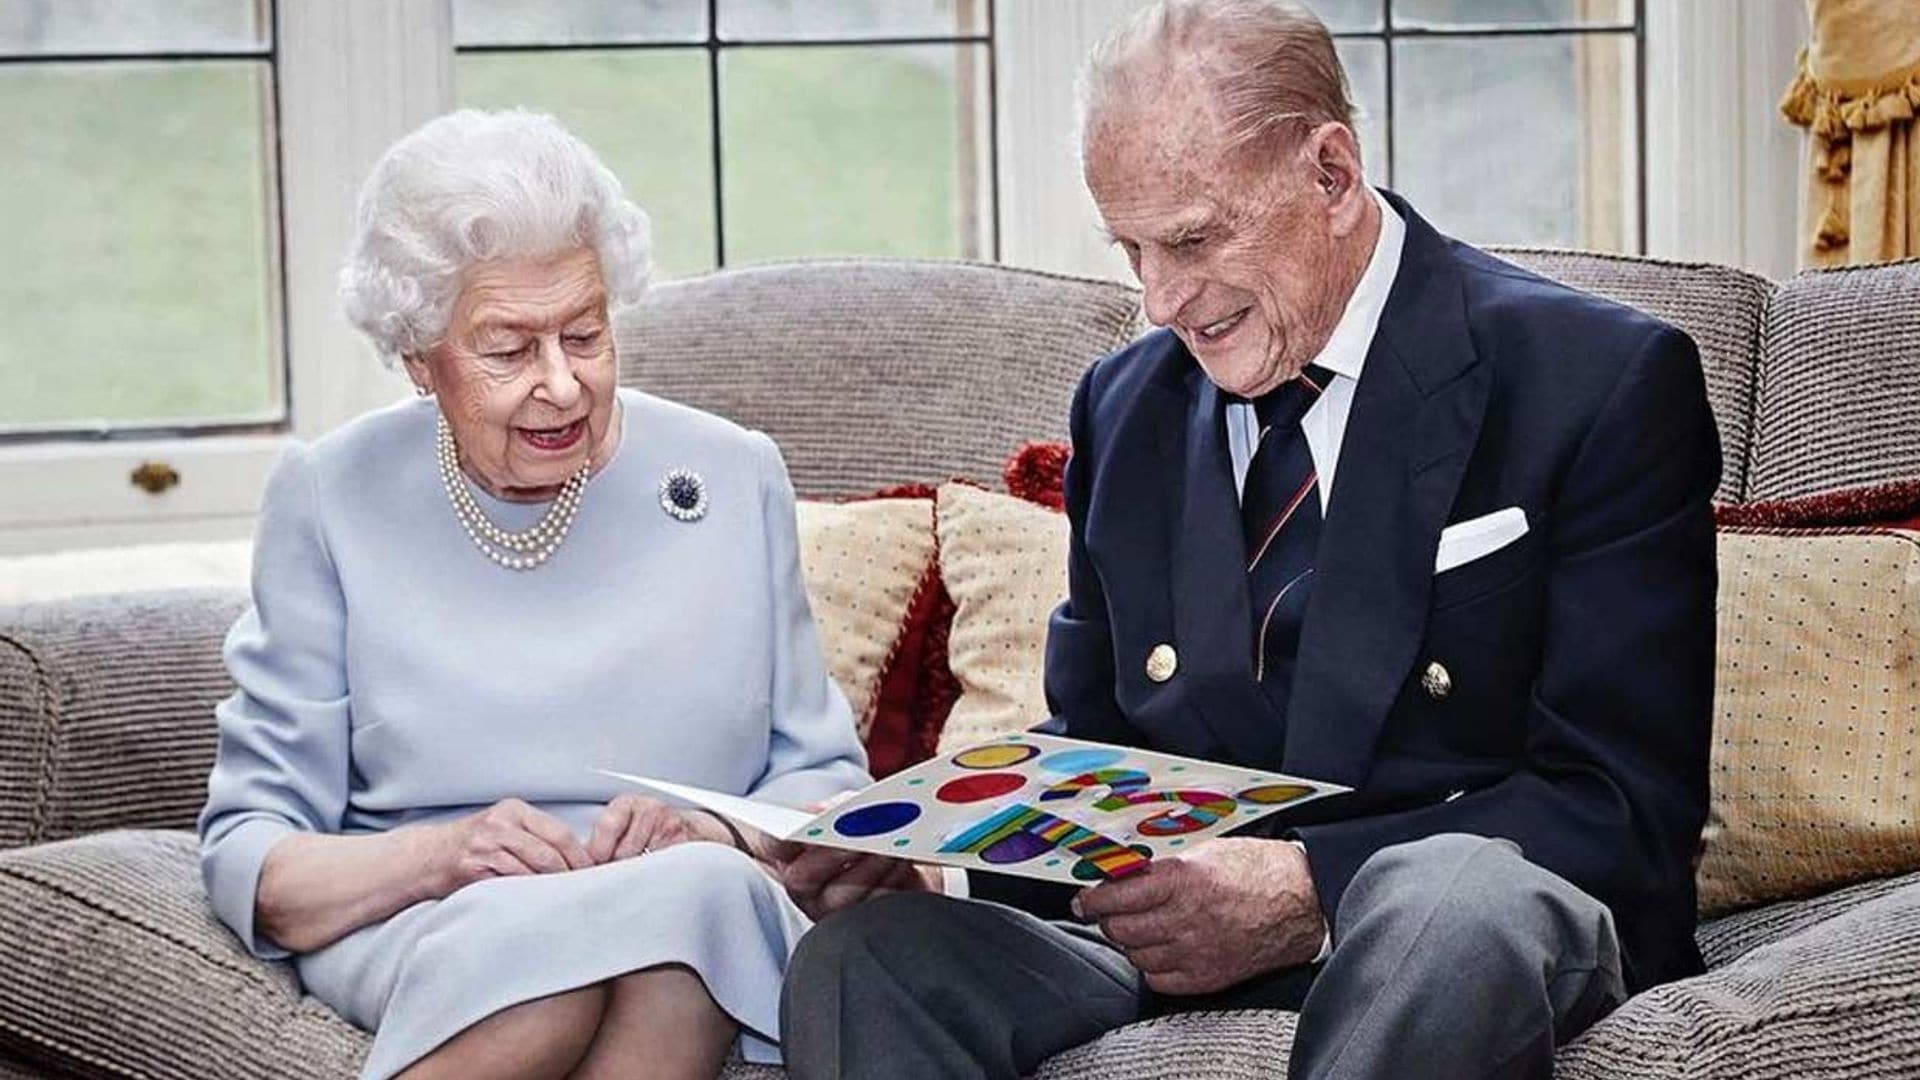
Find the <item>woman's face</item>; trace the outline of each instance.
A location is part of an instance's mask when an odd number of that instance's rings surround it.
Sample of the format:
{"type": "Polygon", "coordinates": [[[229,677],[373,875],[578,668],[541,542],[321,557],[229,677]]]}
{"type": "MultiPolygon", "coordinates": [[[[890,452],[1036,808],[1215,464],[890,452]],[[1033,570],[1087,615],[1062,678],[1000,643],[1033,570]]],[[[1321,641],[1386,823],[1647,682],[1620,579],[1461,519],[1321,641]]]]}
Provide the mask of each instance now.
{"type": "Polygon", "coordinates": [[[414,382],[435,394],[452,430],[463,470],[495,497],[517,501],[549,500],[584,462],[606,462],[618,437],[614,412],[617,369],[605,289],[595,251],[583,247],[555,255],[501,259],[475,264],[464,273],[445,339],[420,356],[406,358],[414,382]]]}

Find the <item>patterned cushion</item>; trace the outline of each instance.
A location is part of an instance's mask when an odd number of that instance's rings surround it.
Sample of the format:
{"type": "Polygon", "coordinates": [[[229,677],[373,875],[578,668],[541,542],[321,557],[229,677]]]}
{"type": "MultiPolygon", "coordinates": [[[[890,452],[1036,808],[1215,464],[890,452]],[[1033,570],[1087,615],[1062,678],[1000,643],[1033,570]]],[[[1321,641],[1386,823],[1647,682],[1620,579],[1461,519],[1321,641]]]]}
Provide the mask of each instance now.
{"type": "Polygon", "coordinates": [[[1777,499],[1920,475],[1920,262],[1803,273],[1781,286],[1768,313],[1747,500],[1777,499]]]}
{"type": "Polygon", "coordinates": [[[1713,801],[1698,878],[1702,911],[1711,912],[1819,891],[1837,884],[1920,869],[1920,787],[1913,779],[1920,748],[1920,535],[1894,532],[1816,535],[1723,532],[1720,538],[1719,655],[1712,771],[1713,801]]]}
{"type": "Polygon", "coordinates": [[[1710,402],[1722,438],[1724,466],[1716,498],[1729,502],[1743,498],[1748,482],[1746,454],[1753,423],[1757,359],[1774,284],[1762,277],[1726,267],[1577,252],[1518,249],[1495,249],[1500,256],[1556,281],[1638,308],[1676,326],[1691,336],[1700,350],[1710,402]]]}
{"type": "Polygon", "coordinates": [[[839,504],[802,502],[797,509],[803,576],[828,667],[846,695],[863,741],[872,731],[881,683],[905,636],[910,606],[935,561],[934,506],[932,499],[874,499],[839,504]]]}
{"type": "Polygon", "coordinates": [[[617,327],[623,382],[711,411],[770,434],[785,452],[796,488],[806,497],[854,497],[900,481],[939,482],[958,475],[989,483],[1010,447],[1025,438],[1064,435],[1072,391],[1087,364],[1129,340],[1138,327],[1138,293],[1123,285],[983,265],[864,259],[767,266],[727,271],[657,287],[617,327]]]}
{"type": "Polygon", "coordinates": [[[1066,594],[1067,520],[1062,514],[1022,500],[953,482],[940,487],[938,519],[942,576],[957,606],[949,641],[949,662],[962,691],[946,721],[939,744],[942,752],[1006,731],[1032,727],[1048,716],[1041,680],[1048,616],[1066,594]]]}

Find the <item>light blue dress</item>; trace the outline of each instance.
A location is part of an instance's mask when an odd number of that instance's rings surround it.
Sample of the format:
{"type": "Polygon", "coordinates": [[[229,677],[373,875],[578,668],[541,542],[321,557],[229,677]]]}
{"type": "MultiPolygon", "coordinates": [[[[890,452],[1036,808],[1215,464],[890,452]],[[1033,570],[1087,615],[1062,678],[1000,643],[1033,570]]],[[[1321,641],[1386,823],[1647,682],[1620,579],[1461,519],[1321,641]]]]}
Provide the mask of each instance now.
{"type": "MultiPolygon", "coordinates": [[[[639,392],[621,390],[625,430],[616,456],[588,484],[570,535],[545,567],[522,573],[498,568],[470,543],[443,490],[434,452],[436,405],[419,399],[377,411],[282,459],[268,483],[256,536],[252,608],[230,632],[224,654],[239,690],[218,707],[219,750],[201,823],[203,873],[215,912],[258,957],[287,957],[252,924],[258,875],[267,849],[291,832],[369,833],[472,813],[517,796],[563,819],[584,839],[605,802],[632,789],[593,771],[610,767],[798,806],[869,782],[847,704],[827,672],[801,581],[792,490],[778,451],[766,436],[639,392]],[[658,483],[674,467],[702,476],[710,504],[703,519],[683,523],[662,510],[658,483]]],[[[777,1061],[779,985],[790,949],[809,923],[772,879],[731,847],[700,842],[576,872],[485,880],[358,930],[293,962],[308,991],[376,1035],[363,1075],[388,1078],[475,1022],[508,1006],[664,963],[688,965],[743,1028],[742,1049],[750,1061],[777,1061]]],[[[530,525],[546,507],[500,502],[473,488],[491,519],[510,530],[530,525]]]]}

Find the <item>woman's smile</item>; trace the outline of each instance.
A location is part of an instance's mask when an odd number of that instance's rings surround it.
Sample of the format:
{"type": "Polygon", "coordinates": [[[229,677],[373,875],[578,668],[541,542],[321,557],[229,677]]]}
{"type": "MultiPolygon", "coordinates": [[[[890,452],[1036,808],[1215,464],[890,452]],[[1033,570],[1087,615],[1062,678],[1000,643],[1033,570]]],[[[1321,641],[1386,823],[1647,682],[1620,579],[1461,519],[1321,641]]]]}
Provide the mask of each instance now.
{"type": "Polygon", "coordinates": [[[538,453],[561,454],[572,450],[585,435],[587,418],[583,417],[563,426],[538,428],[528,427],[518,427],[514,429],[517,436],[523,443],[538,453]]]}

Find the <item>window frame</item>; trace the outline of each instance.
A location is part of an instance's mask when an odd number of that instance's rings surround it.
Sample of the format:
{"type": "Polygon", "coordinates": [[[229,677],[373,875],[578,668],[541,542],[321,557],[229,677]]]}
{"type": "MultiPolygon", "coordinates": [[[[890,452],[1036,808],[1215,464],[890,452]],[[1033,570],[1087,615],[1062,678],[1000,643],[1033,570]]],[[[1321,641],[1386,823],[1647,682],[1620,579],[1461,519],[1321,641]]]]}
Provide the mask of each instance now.
{"type": "Polygon", "coordinates": [[[155,439],[223,436],[281,432],[288,427],[292,409],[287,371],[285,241],[286,210],[281,185],[284,163],[280,143],[279,0],[254,0],[265,7],[267,39],[263,48],[60,51],[33,53],[0,53],[0,68],[13,69],[65,64],[99,66],[240,62],[264,63],[265,97],[263,103],[267,211],[272,217],[266,229],[269,310],[267,332],[270,405],[278,414],[265,419],[206,418],[105,424],[78,422],[62,423],[42,428],[25,427],[0,431],[0,447],[51,442],[92,442],[116,439],[155,439]]]}
{"type": "Polygon", "coordinates": [[[1383,180],[1391,185],[1396,172],[1395,73],[1397,64],[1395,46],[1398,42],[1531,40],[1544,38],[1631,37],[1634,45],[1633,132],[1635,212],[1632,223],[1634,240],[1626,254],[1647,255],[1648,220],[1647,93],[1647,0],[1633,0],[1631,23],[1573,22],[1530,24],[1488,24],[1451,27],[1398,26],[1395,19],[1396,0],[1381,0],[1381,23],[1377,29],[1336,31],[1331,34],[1335,41],[1378,41],[1382,43],[1383,86],[1382,141],[1386,159],[1383,180]]]}
{"type": "Polygon", "coordinates": [[[0,451],[0,555],[155,542],[240,538],[249,534],[267,474],[290,441],[316,439],[354,416],[404,395],[405,382],[387,371],[339,312],[335,281],[345,256],[358,182],[392,140],[445,109],[451,98],[451,35],[446,0],[276,0],[273,11],[273,141],[278,164],[279,330],[285,413],[273,423],[234,425],[154,425],[8,439],[0,451]],[[180,476],[177,486],[153,495],[132,483],[132,473],[147,463],[164,463],[180,476]]]}
{"type": "Polygon", "coordinates": [[[706,35],[700,38],[605,42],[524,42],[454,45],[454,56],[520,55],[533,53],[667,51],[688,52],[699,48],[705,52],[710,166],[714,240],[713,269],[728,268],[726,240],[725,128],[721,68],[725,53],[763,49],[929,46],[982,47],[986,58],[986,145],[988,160],[984,178],[987,185],[986,260],[997,262],[1001,259],[999,152],[996,63],[996,0],[982,0],[984,31],[974,33],[885,35],[864,36],[845,34],[795,38],[723,38],[720,28],[720,0],[705,0],[706,35]]]}

